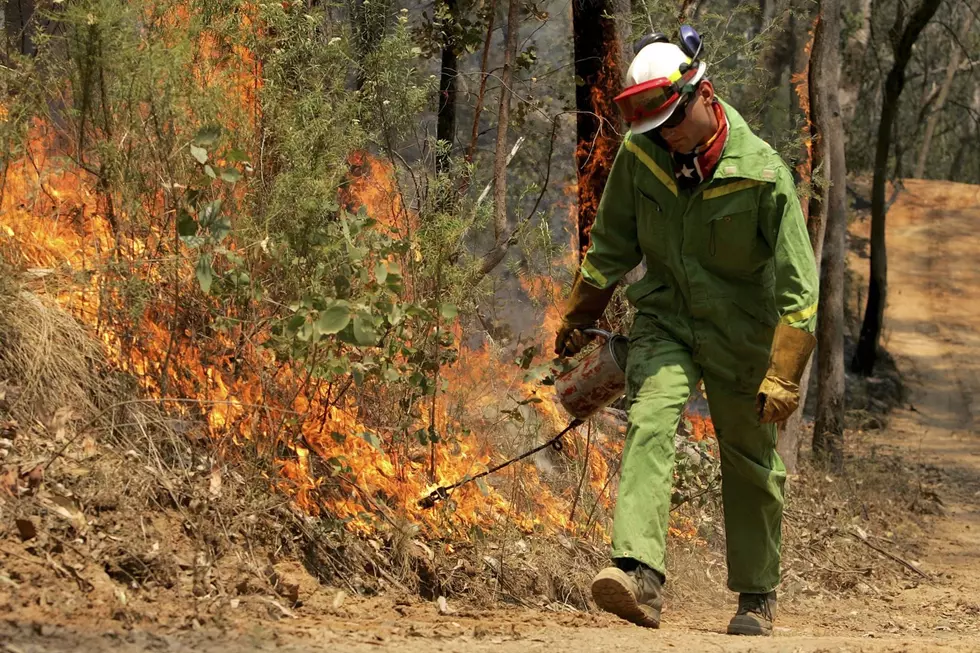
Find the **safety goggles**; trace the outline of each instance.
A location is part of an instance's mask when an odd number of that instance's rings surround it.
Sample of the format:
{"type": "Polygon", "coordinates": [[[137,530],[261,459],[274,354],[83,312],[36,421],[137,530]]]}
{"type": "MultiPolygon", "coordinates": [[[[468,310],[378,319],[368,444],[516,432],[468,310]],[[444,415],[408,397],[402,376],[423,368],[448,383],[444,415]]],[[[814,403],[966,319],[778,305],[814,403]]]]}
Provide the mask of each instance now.
{"type": "MultiPolygon", "coordinates": [[[[667,78],[658,78],[629,87],[622,93],[614,98],[625,120],[630,123],[644,120],[664,111],[674,102],[685,95],[689,95],[686,87],[689,80],[694,78],[698,71],[698,66],[694,65],[690,70],[673,81],[667,78]]],[[[682,107],[678,106],[676,111],[670,116],[672,120],[682,107]]],[[[677,124],[684,120],[681,117],[677,124]]]]}
{"type": "Polygon", "coordinates": [[[687,117],[687,111],[694,95],[693,91],[681,94],[681,99],[670,116],[657,128],[658,130],[666,128],[671,129],[678,127],[687,117]]]}

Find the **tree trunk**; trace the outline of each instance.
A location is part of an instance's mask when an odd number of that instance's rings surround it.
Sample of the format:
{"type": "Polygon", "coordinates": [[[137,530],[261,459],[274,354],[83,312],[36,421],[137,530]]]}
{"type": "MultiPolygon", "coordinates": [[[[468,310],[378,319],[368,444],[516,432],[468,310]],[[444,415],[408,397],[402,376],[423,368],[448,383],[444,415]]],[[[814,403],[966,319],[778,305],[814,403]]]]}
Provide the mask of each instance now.
{"type": "Polygon", "coordinates": [[[508,150],[507,145],[509,126],[510,103],[513,78],[514,61],[516,56],[519,17],[518,12],[520,0],[509,0],[508,17],[505,45],[505,56],[501,78],[500,95],[494,164],[494,225],[495,243],[499,246],[508,236],[507,198],[506,171],[508,150]]]}
{"type": "Polygon", "coordinates": [[[478,142],[480,119],[483,107],[487,81],[488,60],[494,28],[496,13],[496,6],[497,0],[492,0],[488,11],[487,28],[481,60],[480,83],[474,114],[470,142],[466,154],[466,162],[472,163],[478,142]]]}
{"type": "Polygon", "coordinates": [[[34,40],[35,29],[34,24],[36,19],[34,15],[36,6],[35,0],[6,0],[3,17],[8,46],[8,54],[7,61],[11,60],[9,56],[14,51],[22,55],[33,55],[37,52],[34,40]]]}
{"type": "Polygon", "coordinates": [[[868,376],[873,373],[876,360],[887,295],[887,264],[885,234],[886,211],[885,200],[887,170],[891,141],[892,129],[899,111],[898,102],[904,87],[906,67],[911,57],[913,45],[941,4],[942,0],[923,0],[898,38],[893,41],[894,62],[886,80],[876,146],[872,196],[872,210],[870,268],[870,279],[866,309],[856,352],[851,364],[852,371],[868,376]]]}
{"type": "MultiPolygon", "coordinates": [[[[837,47],[834,37],[826,32],[823,16],[825,4],[838,5],[839,0],[822,0],[811,43],[802,49],[804,54],[809,50],[809,57],[803,59],[802,74],[806,97],[801,99],[801,109],[808,124],[810,147],[804,154],[805,160],[798,169],[802,177],[809,176],[813,182],[810,199],[804,209],[807,219],[807,229],[816,262],[819,270],[826,223],[826,202],[828,179],[826,172],[828,159],[827,152],[828,139],[823,138],[826,128],[826,119],[828,115],[826,85],[829,80],[824,62],[829,57],[827,50],[837,47]]],[[[781,428],[777,449],[789,473],[796,473],[803,429],[803,410],[809,390],[811,361],[801,379],[799,392],[801,409],[794,413],[781,428]]]]}
{"type": "Polygon", "coordinates": [[[622,87],[621,75],[625,72],[625,51],[628,32],[616,17],[629,16],[629,3],[622,0],[573,0],[572,6],[575,67],[575,75],[582,80],[576,87],[577,131],[576,161],[578,185],[578,235],[579,257],[583,256],[589,245],[589,235],[607,178],[610,166],[619,145],[622,127],[618,111],[613,100],[622,87]]]}
{"type": "Polygon", "coordinates": [[[843,139],[833,136],[844,132],[838,96],[833,90],[839,87],[841,65],[837,50],[840,35],[839,0],[821,0],[821,40],[830,44],[815,51],[817,58],[810,64],[816,69],[818,81],[816,87],[820,117],[819,131],[827,138],[821,138],[825,167],[824,175],[828,182],[823,209],[826,222],[820,269],[820,310],[818,314],[817,376],[818,380],[817,412],[812,446],[815,456],[826,459],[835,473],[843,472],[844,402],[845,391],[844,356],[844,290],[847,218],[845,149],[843,139]]]}
{"type": "MultiPolygon", "coordinates": [[[[443,46],[442,52],[437,122],[437,139],[444,142],[447,149],[438,153],[436,160],[436,170],[444,173],[448,168],[450,153],[455,142],[456,122],[458,61],[456,38],[448,36],[443,46]]],[[[446,0],[450,20],[454,23],[458,20],[458,0],[446,0]]]]}
{"type": "Polygon", "coordinates": [[[848,39],[843,54],[843,59],[841,67],[839,100],[844,124],[848,124],[854,117],[860,94],[862,82],[866,76],[863,64],[871,34],[871,21],[873,0],[851,0],[848,10],[861,16],[861,24],[848,39]]]}
{"type": "MultiPolygon", "coordinates": [[[[805,34],[796,18],[797,13],[794,9],[790,13],[791,19],[787,37],[793,42],[789,51],[792,55],[790,92],[793,100],[792,115],[802,115],[807,139],[812,140],[810,97],[810,57],[817,31],[814,23],[813,38],[798,39],[796,35],[798,30],[805,34]]],[[[799,391],[801,409],[797,411],[783,424],[779,426],[777,450],[789,473],[796,473],[800,444],[803,434],[803,411],[808,393],[811,364],[809,362],[801,379],[799,391]]],[[[793,171],[797,183],[810,184],[815,166],[812,146],[805,144],[800,149],[793,171]]],[[[805,201],[801,207],[807,222],[811,245],[816,252],[822,245],[822,229],[813,229],[810,220],[810,201],[805,201]]],[[[808,15],[805,25],[811,25],[808,15]]],[[[818,265],[820,258],[814,257],[818,265]]],[[[824,223],[821,218],[816,224],[824,223]]]]}
{"type": "Polygon", "coordinates": [[[943,84],[936,99],[934,108],[927,118],[925,131],[914,174],[914,178],[923,178],[934,133],[945,104],[948,98],[963,52],[959,44],[967,41],[973,24],[974,16],[973,12],[967,12],[967,16],[963,22],[957,40],[951,44],[951,50],[950,61],[943,84]]]}

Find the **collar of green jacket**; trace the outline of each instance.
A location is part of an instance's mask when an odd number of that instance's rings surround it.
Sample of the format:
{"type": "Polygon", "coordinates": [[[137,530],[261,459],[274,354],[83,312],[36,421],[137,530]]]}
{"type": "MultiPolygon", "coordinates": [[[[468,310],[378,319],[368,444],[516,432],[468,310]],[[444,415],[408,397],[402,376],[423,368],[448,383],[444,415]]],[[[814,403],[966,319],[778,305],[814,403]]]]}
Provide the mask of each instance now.
{"type": "MultiPolygon", "coordinates": [[[[722,156],[717,165],[713,175],[706,183],[709,184],[713,181],[734,178],[748,179],[761,182],[775,182],[779,156],[771,146],[752,132],[745,120],[730,104],[718,97],[729,121],[729,134],[722,156]]],[[[670,154],[657,145],[651,138],[643,134],[634,134],[630,131],[625,138],[645,149],[666,165],[670,160],[670,154]]],[[[673,169],[665,165],[666,170],[673,169]]]]}

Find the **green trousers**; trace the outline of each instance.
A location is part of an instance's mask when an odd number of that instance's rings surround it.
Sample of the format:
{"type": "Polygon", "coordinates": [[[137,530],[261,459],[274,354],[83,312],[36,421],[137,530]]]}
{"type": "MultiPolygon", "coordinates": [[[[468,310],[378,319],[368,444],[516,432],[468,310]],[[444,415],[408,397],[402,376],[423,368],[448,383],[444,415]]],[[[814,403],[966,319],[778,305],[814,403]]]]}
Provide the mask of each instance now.
{"type": "Polygon", "coordinates": [[[720,450],[729,589],[742,593],[766,593],[776,588],[780,579],[781,526],[785,469],[775,449],[777,439],[776,426],[760,424],[755,407],[755,392],[723,379],[706,360],[699,364],[691,349],[641,315],[631,334],[627,371],[627,393],[629,426],[614,517],[612,558],[633,558],[665,575],[665,548],[672,488],[675,445],[674,438],[682,412],[698,380],[703,378],[720,450]]]}

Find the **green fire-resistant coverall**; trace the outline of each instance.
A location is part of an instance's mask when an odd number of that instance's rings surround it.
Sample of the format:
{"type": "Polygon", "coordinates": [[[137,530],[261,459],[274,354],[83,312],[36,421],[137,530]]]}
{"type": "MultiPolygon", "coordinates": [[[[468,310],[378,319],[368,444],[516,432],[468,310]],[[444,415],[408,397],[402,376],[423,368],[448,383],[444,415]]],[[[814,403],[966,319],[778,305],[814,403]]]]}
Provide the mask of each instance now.
{"type": "Polygon", "coordinates": [[[774,424],[760,424],[755,395],[766,372],[775,325],[780,322],[813,333],[818,286],[813,253],[790,171],[769,145],[752,133],[743,118],[729,104],[721,102],[729,122],[728,140],[712,177],[693,191],[677,188],[670,155],[645,135],[628,133],[613,163],[591,234],[592,242],[580,270],[586,283],[607,289],[646,258],[647,275],[627,288],[627,297],[638,313],[631,331],[627,370],[628,429],[613,527],[613,558],[633,558],[664,574],[676,428],[684,407],[698,380],[703,378],[720,450],[730,590],[765,594],[779,583],[782,508],[785,468],[775,450],[777,434],[774,424]]]}

